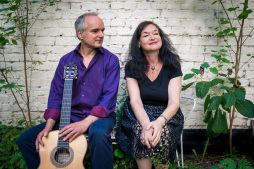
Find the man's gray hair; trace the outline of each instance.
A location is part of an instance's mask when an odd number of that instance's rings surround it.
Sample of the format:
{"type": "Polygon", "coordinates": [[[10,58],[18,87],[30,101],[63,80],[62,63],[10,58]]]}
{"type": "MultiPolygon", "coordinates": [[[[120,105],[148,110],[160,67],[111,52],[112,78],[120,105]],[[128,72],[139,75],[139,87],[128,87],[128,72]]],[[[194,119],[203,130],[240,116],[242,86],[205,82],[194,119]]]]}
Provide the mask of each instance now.
{"type": "Polygon", "coordinates": [[[84,36],[85,32],[85,29],[86,31],[87,25],[85,23],[85,17],[88,16],[98,16],[98,13],[94,12],[89,12],[91,13],[86,13],[78,17],[76,21],[75,20],[75,25],[76,35],[78,38],[79,40],[78,33],[78,29],[84,36]]]}

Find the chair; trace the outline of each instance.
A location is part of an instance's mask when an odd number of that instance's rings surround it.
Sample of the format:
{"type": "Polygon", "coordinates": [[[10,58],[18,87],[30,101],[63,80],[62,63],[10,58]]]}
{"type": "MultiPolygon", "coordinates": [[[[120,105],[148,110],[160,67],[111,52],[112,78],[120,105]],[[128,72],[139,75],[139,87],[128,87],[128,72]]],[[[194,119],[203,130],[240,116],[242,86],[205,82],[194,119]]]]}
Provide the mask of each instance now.
{"type": "MultiPolygon", "coordinates": [[[[193,105],[192,108],[187,115],[187,116],[184,121],[184,125],[189,118],[195,108],[196,104],[196,98],[184,96],[180,96],[181,101],[183,99],[193,100],[191,101],[193,101],[193,105]]],[[[183,133],[182,131],[180,139],[181,149],[181,158],[182,168],[184,168],[183,152],[183,141],[182,139],[183,133]]],[[[178,158],[179,159],[178,152],[176,149],[176,154],[177,160],[178,158]]],[[[178,162],[178,167],[180,167],[180,163],[179,160],[176,162],[178,162]]]]}

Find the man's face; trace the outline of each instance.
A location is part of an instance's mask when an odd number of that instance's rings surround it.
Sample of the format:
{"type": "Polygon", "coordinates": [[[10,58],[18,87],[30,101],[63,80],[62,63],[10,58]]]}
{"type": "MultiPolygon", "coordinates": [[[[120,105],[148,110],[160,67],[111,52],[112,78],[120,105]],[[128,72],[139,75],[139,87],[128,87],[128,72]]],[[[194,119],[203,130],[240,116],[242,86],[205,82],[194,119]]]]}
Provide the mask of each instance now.
{"type": "Polygon", "coordinates": [[[103,21],[97,16],[86,16],[85,18],[85,22],[87,26],[86,30],[84,35],[80,33],[79,32],[79,37],[85,46],[91,48],[98,48],[102,46],[104,35],[103,31],[105,30],[103,21]]]}

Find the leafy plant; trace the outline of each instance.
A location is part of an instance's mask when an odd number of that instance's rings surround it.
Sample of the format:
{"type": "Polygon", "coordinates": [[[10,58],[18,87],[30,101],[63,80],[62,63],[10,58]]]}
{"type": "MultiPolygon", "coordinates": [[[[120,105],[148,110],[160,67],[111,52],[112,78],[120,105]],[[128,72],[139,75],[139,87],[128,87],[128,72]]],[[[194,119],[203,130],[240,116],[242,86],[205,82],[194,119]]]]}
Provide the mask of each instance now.
{"type": "Polygon", "coordinates": [[[252,169],[254,168],[250,166],[253,165],[244,157],[246,156],[244,156],[239,159],[234,160],[231,158],[226,158],[221,161],[220,162],[218,165],[213,165],[212,168],[215,169],[219,168],[228,169],[252,169]]]}
{"type": "Polygon", "coordinates": [[[26,126],[31,126],[30,96],[31,86],[31,81],[32,71],[35,65],[43,63],[33,61],[32,56],[29,51],[28,44],[27,45],[28,35],[29,31],[37,20],[41,13],[46,12],[45,9],[48,6],[53,6],[56,1],[54,0],[32,1],[24,0],[0,0],[0,16],[4,19],[4,23],[3,27],[0,27],[0,55],[2,55],[4,59],[4,68],[0,70],[2,75],[3,79],[0,79],[0,91],[11,91],[14,98],[17,105],[22,113],[26,126]],[[24,84],[19,84],[17,79],[13,78],[16,76],[12,75],[16,72],[10,70],[6,65],[5,54],[5,50],[7,45],[18,45],[19,41],[22,45],[23,58],[19,58],[24,61],[23,62],[24,84]],[[33,13],[34,4],[37,4],[40,3],[39,7],[33,13]],[[30,84],[28,80],[30,75],[30,84]],[[11,77],[7,75],[11,73],[11,77]],[[25,103],[25,107],[21,105],[25,103]],[[28,56],[30,56],[30,61],[28,56]],[[27,64],[31,63],[31,65],[27,64]]]}
{"type": "Polygon", "coordinates": [[[24,119],[21,120],[17,122],[19,123],[15,126],[11,126],[2,125],[2,122],[0,122],[0,157],[1,155],[0,162],[0,168],[3,169],[14,169],[18,168],[25,169],[26,167],[25,162],[21,153],[16,143],[18,138],[21,133],[28,129],[29,128],[26,128],[22,130],[19,128],[18,127],[22,126],[23,122],[24,124],[24,119]]]}
{"type": "Polygon", "coordinates": [[[136,164],[136,162],[134,158],[124,153],[119,149],[118,145],[114,146],[115,150],[114,151],[114,167],[112,168],[117,169],[136,169],[138,168],[136,164]]]}
{"type": "MultiPolygon", "coordinates": [[[[226,44],[225,47],[219,50],[211,50],[211,57],[216,60],[216,65],[211,65],[206,62],[202,63],[199,69],[191,69],[192,73],[190,74],[186,74],[183,79],[186,80],[195,77],[196,81],[189,83],[181,89],[184,90],[195,84],[196,96],[201,99],[205,99],[204,106],[204,111],[205,115],[204,122],[207,123],[207,131],[210,136],[218,136],[221,132],[227,133],[229,127],[230,134],[229,135],[230,155],[232,155],[232,130],[234,118],[235,118],[236,110],[245,117],[250,118],[254,118],[254,104],[249,100],[245,98],[246,94],[246,90],[240,83],[238,74],[240,70],[250,59],[254,58],[254,54],[247,54],[248,61],[244,63],[240,62],[243,56],[244,43],[249,36],[244,37],[244,24],[249,15],[253,11],[248,6],[248,0],[243,1],[245,2],[234,6],[232,0],[230,1],[232,6],[226,9],[224,4],[221,0],[213,2],[213,4],[218,4],[224,12],[220,12],[219,22],[220,26],[214,29],[218,38],[223,38],[226,44]],[[204,81],[203,78],[205,73],[214,75],[214,78],[210,81],[204,81]],[[236,46],[233,46],[233,41],[236,41],[236,46]],[[227,114],[229,118],[229,126],[227,120],[227,114]],[[233,25],[235,24],[239,24],[239,26],[233,25]],[[229,16],[229,13],[234,14],[229,16]]],[[[250,35],[254,29],[252,28],[249,34],[250,35]]]]}

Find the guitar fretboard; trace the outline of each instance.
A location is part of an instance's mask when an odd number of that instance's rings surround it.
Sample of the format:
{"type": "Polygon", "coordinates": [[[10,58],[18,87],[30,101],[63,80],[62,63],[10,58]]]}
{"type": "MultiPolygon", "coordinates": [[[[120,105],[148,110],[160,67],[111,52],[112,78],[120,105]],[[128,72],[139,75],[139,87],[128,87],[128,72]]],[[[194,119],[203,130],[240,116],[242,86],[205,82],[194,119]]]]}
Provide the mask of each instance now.
{"type": "MultiPolygon", "coordinates": [[[[70,124],[71,107],[72,93],[73,79],[65,79],[63,95],[62,103],[61,114],[60,122],[59,131],[65,127],[66,126],[70,124]]],[[[60,138],[58,138],[58,143],[57,148],[64,148],[68,149],[69,147],[69,139],[65,141],[63,141],[64,136],[60,138]]]]}

